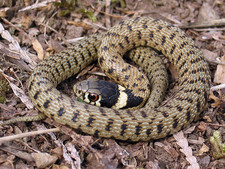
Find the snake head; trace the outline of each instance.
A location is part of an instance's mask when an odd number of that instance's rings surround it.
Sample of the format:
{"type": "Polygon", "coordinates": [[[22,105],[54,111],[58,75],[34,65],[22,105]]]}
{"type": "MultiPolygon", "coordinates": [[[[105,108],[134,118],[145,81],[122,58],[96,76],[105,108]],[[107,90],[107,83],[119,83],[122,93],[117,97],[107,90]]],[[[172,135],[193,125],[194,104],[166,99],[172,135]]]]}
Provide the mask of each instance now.
{"type": "Polygon", "coordinates": [[[99,80],[95,78],[89,78],[89,79],[79,82],[76,84],[75,84],[73,88],[74,92],[79,99],[84,102],[90,104],[98,106],[113,108],[116,103],[117,103],[120,91],[118,86],[119,85],[108,81],[100,80],[99,80]]]}

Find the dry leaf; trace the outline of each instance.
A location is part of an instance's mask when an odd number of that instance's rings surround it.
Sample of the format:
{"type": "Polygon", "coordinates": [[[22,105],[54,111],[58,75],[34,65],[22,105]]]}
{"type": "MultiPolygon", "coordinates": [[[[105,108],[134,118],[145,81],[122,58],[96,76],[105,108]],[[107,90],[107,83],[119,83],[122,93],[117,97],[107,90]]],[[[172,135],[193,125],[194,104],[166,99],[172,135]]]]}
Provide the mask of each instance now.
{"type": "Polygon", "coordinates": [[[216,19],[219,19],[219,17],[216,12],[213,8],[213,6],[206,2],[204,2],[201,7],[199,13],[198,18],[198,22],[200,23],[204,23],[209,22],[216,19]]]}
{"type": "Polygon", "coordinates": [[[205,131],[207,128],[207,124],[204,122],[200,122],[200,126],[199,124],[198,129],[202,130],[200,131],[205,131]]]}
{"type": "Polygon", "coordinates": [[[198,140],[194,139],[190,139],[188,140],[190,144],[195,144],[202,145],[205,141],[205,139],[201,137],[199,137],[198,140]]]}
{"type": "Polygon", "coordinates": [[[15,95],[20,98],[23,103],[25,104],[28,109],[32,109],[33,107],[33,105],[30,99],[25,93],[22,89],[19,88],[14,84],[10,82],[11,83],[9,83],[15,95]]]}
{"type": "Polygon", "coordinates": [[[52,155],[59,157],[57,158],[62,158],[63,154],[62,148],[61,147],[57,147],[55,148],[50,151],[52,155]]]}
{"type": "Polygon", "coordinates": [[[194,157],[192,151],[191,147],[188,146],[188,142],[186,138],[184,136],[183,132],[181,131],[177,133],[173,135],[173,136],[177,142],[177,144],[181,147],[180,151],[186,156],[186,159],[190,164],[191,165],[186,168],[191,169],[198,169],[200,168],[198,162],[197,164],[197,160],[195,156],[194,157]]]}
{"type": "Polygon", "coordinates": [[[212,61],[216,61],[217,56],[218,58],[217,54],[206,49],[205,49],[200,50],[204,53],[203,54],[207,61],[212,62],[212,61]]]}
{"type": "Polygon", "coordinates": [[[29,29],[33,21],[29,15],[26,15],[24,14],[21,21],[22,24],[25,28],[27,31],[29,29]]]}
{"type": "Polygon", "coordinates": [[[53,164],[51,169],[71,169],[67,166],[63,165],[59,165],[53,164]]]}
{"type": "Polygon", "coordinates": [[[70,142],[66,143],[66,145],[67,149],[70,153],[71,158],[75,159],[73,160],[74,166],[77,168],[75,169],[80,169],[81,167],[81,162],[82,164],[79,153],[76,149],[74,145],[70,142]]]}
{"type": "Polygon", "coordinates": [[[82,27],[86,30],[88,30],[92,27],[91,26],[83,22],[70,21],[66,21],[69,23],[67,24],[72,24],[78,27],[82,27]]]}
{"type": "Polygon", "coordinates": [[[209,147],[207,146],[203,143],[203,145],[197,154],[194,154],[198,156],[199,154],[199,156],[204,155],[202,154],[209,151],[209,147]]]}
{"type": "Polygon", "coordinates": [[[207,121],[205,122],[211,123],[212,121],[212,119],[208,116],[204,116],[203,119],[207,121]]]}
{"type": "Polygon", "coordinates": [[[37,52],[38,56],[39,59],[42,60],[44,59],[44,52],[43,48],[39,42],[35,37],[32,42],[33,47],[36,52],[37,52]]]}
{"type": "Polygon", "coordinates": [[[7,10],[11,8],[5,7],[7,8],[4,8],[0,9],[0,17],[6,17],[7,16],[6,13],[7,10]]]}
{"type": "Polygon", "coordinates": [[[6,30],[4,28],[2,24],[0,22],[0,33],[2,37],[3,38],[7,40],[9,43],[10,41],[9,48],[9,49],[19,53],[20,54],[20,58],[25,61],[29,63],[30,63],[30,68],[34,68],[36,65],[36,63],[28,56],[30,55],[27,51],[23,50],[22,49],[19,44],[17,40],[12,37],[10,33],[6,30]]]}
{"type": "MultiPolygon", "coordinates": [[[[215,73],[214,80],[215,83],[225,83],[225,66],[223,65],[218,65],[215,73]]],[[[221,58],[221,62],[225,63],[225,56],[224,56],[222,57],[221,58]]]]}
{"type": "Polygon", "coordinates": [[[189,128],[184,131],[185,134],[189,134],[193,132],[195,130],[195,126],[193,126],[189,128]]]}
{"type": "Polygon", "coordinates": [[[60,0],[45,0],[45,1],[37,3],[35,3],[32,5],[26,7],[19,10],[19,12],[24,11],[30,10],[38,8],[45,7],[50,3],[55,2],[60,2],[60,0]]]}
{"type": "Polygon", "coordinates": [[[24,0],[25,5],[26,7],[30,5],[30,1],[32,0],[24,0]]]}
{"type": "Polygon", "coordinates": [[[58,41],[52,39],[50,40],[50,44],[51,44],[49,49],[47,49],[48,52],[52,52],[52,51],[56,52],[60,52],[65,49],[58,41]]]}
{"type": "Polygon", "coordinates": [[[170,64],[169,67],[170,72],[171,72],[173,80],[174,79],[178,79],[179,77],[178,73],[174,66],[175,65],[170,64]]]}
{"type": "Polygon", "coordinates": [[[32,153],[31,155],[33,158],[36,164],[37,168],[44,168],[50,165],[55,163],[58,158],[54,156],[50,155],[47,153],[32,153]]]}
{"type": "Polygon", "coordinates": [[[212,108],[220,107],[223,103],[225,100],[225,95],[220,89],[217,93],[219,94],[217,95],[216,93],[212,92],[210,92],[209,99],[214,101],[215,102],[211,104],[212,108]]]}
{"type": "Polygon", "coordinates": [[[36,28],[31,28],[28,30],[28,34],[30,38],[37,36],[40,32],[41,31],[36,28]]]}

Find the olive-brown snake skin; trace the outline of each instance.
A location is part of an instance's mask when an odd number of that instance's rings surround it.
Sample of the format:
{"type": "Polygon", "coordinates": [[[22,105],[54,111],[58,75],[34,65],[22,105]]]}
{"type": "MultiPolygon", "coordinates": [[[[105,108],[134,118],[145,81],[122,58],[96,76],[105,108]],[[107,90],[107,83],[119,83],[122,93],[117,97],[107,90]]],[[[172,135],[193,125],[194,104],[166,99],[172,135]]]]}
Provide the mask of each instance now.
{"type": "MultiPolygon", "coordinates": [[[[210,82],[209,69],[202,53],[194,44],[193,40],[187,37],[185,33],[178,28],[163,21],[146,17],[141,17],[124,21],[113,27],[105,34],[94,35],[84,38],[73,46],[60,53],[56,54],[40,63],[35,69],[29,80],[28,88],[29,94],[36,108],[60,124],[67,125],[82,132],[100,137],[113,138],[121,140],[140,141],[145,141],[164,137],[178,131],[192,122],[194,118],[206,109],[210,82]],[[55,88],[60,82],[77,73],[95,60],[99,57],[99,63],[103,70],[108,75],[112,75],[117,67],[115,63],[120,61],[121,56],[128,50],[140,46],[150,46],[164,54],[175,67],[179,75],[179,89],[177,93],[165,103],[157,108],[153,109],[147,106],[137,110],[115,110],[107,108],[98,107],[78,102],[61,93],[55,88]]],[[[121,82],[123,77],[115,77],[114,80],[121,82]]],[[[129,75],[123,78],[129,81],[131,77],[129,75]]],[[[122,69],[128,72],[126,64],[122,69]]],[[[143,67],[148,65],[143,59],[143,67]]]]}

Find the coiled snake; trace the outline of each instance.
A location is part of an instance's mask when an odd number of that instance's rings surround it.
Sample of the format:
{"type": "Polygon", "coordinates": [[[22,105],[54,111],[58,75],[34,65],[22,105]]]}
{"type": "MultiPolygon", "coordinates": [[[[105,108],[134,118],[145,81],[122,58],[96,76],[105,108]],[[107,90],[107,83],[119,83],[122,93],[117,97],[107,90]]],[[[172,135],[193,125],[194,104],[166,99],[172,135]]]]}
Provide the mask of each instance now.
{"type": "MultiPolygon", "coordinates": [[[[130,59],[138,65],[142,65],[142,69],[146,74],[141,73],[134,67],[128,64],[126,68],[115,69],[116,73],[114,72],[116,79],[124,78],[121,82],[129,82],[129,84],[124,84],[125,87],[112,82],[101,80],[94,78],[90,78],[77,83],[74,86],[74,91],[79,100],[86,103],[99,106],[117,109],[128,109],[132,110],[140,108],[147,101],[146,106],[154,108],[158,107],[164,98],[166,90],[168,86],[168,75],[164,64],[158,53],[149,47],[139,47],[131,50],[125,54],[125,57],[130,59]],[[134,92],[134,88],[138,88],[138,96],[134,92]]],[[[118,63],[121,64],[121,62],[118,63]]]]}
{"type": "MultiPolygon", "coordinates": [[[[87,37],[77,43],[73,46],[60,53],[56,54],[40,63],[35,69],[29,80],[28,88],[29,94],[36,108],[57,122],[82,131],[82,132],[100,137],[113,138],[121,140],[142,141],[161,138],[176,132],[191,123],[195,117],[199,115],[207,106],[207,101],[209,89],[210,79],[208,66],[202,54],[191,39],[186,36],[186,34],[179,29],[163,21],[146,17],[140,17],[124,21],[113,27],[105,34],[98,34],[87,37]],[[164,54],[175,67],[179,75],[179,89],[177,93],[164,104],[155,109],[147,107],[142,108],[138,110],[116,110],[88,105],[72,100],[67,96],[61,93],[55,88],[58,84],[72,75],[77,73],[87,65],[97,59],[97,52],[99,56],[99,63],[105,73],[109,75],[113,74],[114,70],[118,68],[114,62],[121,62],[121,57],[127,50],[139,46],[150,46],[164,54]]],[[[115,77],[115,81],[121,81],[122,77],[115,77]]],[[[127,69],[126,65],[121,69],[127,69]]],[[[125,80],[131,78],[126,76],[125,80]]]]}

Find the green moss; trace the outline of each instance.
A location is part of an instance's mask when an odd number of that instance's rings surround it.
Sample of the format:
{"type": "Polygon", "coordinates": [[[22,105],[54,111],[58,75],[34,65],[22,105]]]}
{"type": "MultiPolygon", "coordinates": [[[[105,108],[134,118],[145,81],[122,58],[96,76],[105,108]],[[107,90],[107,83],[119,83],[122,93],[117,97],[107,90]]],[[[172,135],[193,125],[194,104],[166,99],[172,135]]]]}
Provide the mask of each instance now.
{"type": "Polygon", "coordinates": [[[72,12],[74,11],[77,12],[81,13],[85,15],[90,18],[94,23],[95,21],[96,23],[97,19],[94,15],[93,12],[87,9],[86,8],[83,4],[83,1],[79,0],[61,0],[60,2],[56,2],[53,4],[57,7],[62,8],[62,11],[60,12],[60,16],[64,16],[68,15],[72,12]]]}
{"type": "Polygon", "coordinates": [[[210,140],[209,140],[213,147],[214,151],[213,150],[212,154],[215,159],[224,158],[225,156],[225,144],[223,143],[222,142],[222,137],[220,132],[218,131],[214,131],[213,136],[210,137],[210,140]]]}

